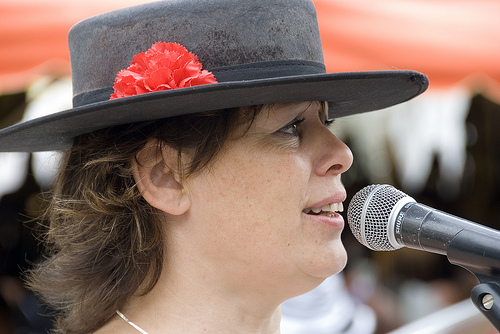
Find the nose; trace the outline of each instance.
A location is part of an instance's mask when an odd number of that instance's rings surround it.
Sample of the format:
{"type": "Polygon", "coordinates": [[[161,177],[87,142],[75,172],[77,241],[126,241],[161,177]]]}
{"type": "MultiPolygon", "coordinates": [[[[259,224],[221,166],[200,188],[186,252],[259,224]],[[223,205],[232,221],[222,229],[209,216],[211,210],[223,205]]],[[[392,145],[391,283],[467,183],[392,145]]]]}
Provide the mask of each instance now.
{"type": "Polygon", "coordinates": [[[323,127],[321,130],[320,141],[317,145],[318,153],[314,168],[316,173],[321,176],[331,173],[334,174],[341,174],[347,171],[351,166],[353,162],[353,156],[349,147],[339,139],[327,128],[323,127]]]}

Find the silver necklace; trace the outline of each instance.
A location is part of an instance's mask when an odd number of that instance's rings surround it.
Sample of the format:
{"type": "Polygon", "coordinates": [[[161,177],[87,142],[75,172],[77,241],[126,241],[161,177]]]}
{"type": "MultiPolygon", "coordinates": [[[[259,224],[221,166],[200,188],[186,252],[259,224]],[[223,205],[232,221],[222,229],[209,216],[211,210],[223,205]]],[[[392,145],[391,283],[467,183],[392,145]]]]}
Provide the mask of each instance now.
{"type": "Polygon", "coordinates": [[[136,329],[138,331],[143,334],[148,334],[147,332],[142,329],[134,323],[131,321],[123,314],[118,310],[115,310],[116,314],[119,316],[130,325],[136,329]]]}

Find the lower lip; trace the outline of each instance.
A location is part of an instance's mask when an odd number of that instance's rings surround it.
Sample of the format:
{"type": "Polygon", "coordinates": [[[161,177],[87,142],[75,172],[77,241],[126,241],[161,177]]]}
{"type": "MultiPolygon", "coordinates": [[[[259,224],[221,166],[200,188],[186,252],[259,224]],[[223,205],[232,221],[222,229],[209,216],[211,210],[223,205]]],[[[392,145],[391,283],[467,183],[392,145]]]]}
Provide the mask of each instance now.
{"type": "Polygon", "coordinates": [[[339,213],[335,213],[331,218],[331,216],[319,215],[313,215],[302,213],[305,215],[310,219],[325,225],[339,229],[343,229],[345,224],[343,218],[339,213]]]}

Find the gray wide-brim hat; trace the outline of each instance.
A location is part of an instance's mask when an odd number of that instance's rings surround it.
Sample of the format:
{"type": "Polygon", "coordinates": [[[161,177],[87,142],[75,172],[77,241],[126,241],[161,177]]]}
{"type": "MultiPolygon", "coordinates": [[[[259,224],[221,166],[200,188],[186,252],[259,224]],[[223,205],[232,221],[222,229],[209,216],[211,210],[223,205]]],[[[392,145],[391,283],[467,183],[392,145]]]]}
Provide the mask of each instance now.
{"type": "Polygon", "coordinates": [[[429,86],[426,76],[417,72],[403,70],[363,72],[326,73],[314,4],[309,0],[166,0],[123,9],[93,17],[76,24],[69,32],[69,42],[73,87],[73,108],[11,126],[0,131],[0,151],[46,151],[70,148],[75,136],[110,126],[157,119],[192,113],[244,106],[273,103],[303,101],[328,101],[330,105],[329,117],[334,118],[380,109],[406,101],[422,93],[429,86]],[[197,56],[204,69],[212,72],[218,83],[153,92],[109,100],[118,71],[128,67],[136,54],[146,51],[156,42],[178,43],[197,56]]]}

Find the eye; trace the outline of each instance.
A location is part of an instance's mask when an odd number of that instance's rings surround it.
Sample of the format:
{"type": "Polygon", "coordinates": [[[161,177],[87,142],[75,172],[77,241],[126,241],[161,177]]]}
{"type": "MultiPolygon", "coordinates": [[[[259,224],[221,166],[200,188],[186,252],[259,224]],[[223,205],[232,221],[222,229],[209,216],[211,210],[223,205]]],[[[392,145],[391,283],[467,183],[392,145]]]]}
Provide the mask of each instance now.
{"type": "Polygon", "coordinates": [[[326,119],[324,122],[324,124],[327,128],[333,125],[335,121],[334,119],[326,119]]]}
{"type": "Polygon", "coordinates": [[[292,121],[283,127],[279,130],[278,129],[278,133],[283,134],[294,136],[300,136],[301,134],[301,128],[300,124],[306,119],[304,118],[297,119],[299,118],[297,118],[292,121]]]}
{"type": "Polygon", "coordinates": [[[320,121],[328,128],[333,124],[335,120],[333,119],[329,119],[328,116],[328,110],[327,108],[325,109],[320,109],[318,112],[318,116],[320,121]]]}

